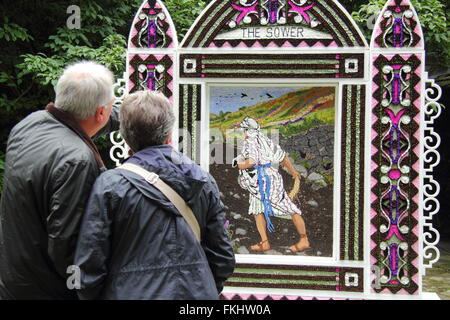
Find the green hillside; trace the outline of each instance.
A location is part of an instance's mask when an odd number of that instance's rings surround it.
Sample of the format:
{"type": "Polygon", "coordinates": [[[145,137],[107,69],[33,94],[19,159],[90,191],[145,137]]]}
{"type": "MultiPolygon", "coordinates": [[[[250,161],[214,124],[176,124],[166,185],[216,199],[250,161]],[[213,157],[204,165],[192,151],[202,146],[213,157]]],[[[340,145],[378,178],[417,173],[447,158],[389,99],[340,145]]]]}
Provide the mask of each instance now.
{"type": "Polygon", "coordinates": [[[308,87],[293,91],[278,98],[259,103],[255,105],[241,108],[237,111],[210,115],[210,128],[214,130],[220,130],[224,136],[229,135],[233,135],[240,136],[239,132],[229,131],[238,128],[243,119],[248,116],[257,120],[263,129],[279,129],[282,135],[287,136],[291,136],[316,126],[323,125],[334,124],[335,116],[335,87],[308,87]]]}

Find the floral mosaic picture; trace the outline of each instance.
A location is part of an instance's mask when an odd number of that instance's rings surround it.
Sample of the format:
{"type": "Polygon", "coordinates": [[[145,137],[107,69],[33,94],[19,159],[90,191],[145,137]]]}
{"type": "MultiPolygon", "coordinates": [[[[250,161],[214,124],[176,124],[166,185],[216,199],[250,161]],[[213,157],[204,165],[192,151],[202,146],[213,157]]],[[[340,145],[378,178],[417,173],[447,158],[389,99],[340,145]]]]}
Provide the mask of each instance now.
{"type": "Polygon", "coordinates": [[[295,255],[331,257],[333,252],[333,205],[336,86],[267,86],[210,86],[209,98],[210,110],[210,172],[217,181],[227,213],[227,225],[236,253],[241,254],[295,255]],[[302,251],[307,246],[300,242],[304,227],[310,247],[302,251]],[[249,168],[243,170],[236,164],[251,158],[249,168]]]}

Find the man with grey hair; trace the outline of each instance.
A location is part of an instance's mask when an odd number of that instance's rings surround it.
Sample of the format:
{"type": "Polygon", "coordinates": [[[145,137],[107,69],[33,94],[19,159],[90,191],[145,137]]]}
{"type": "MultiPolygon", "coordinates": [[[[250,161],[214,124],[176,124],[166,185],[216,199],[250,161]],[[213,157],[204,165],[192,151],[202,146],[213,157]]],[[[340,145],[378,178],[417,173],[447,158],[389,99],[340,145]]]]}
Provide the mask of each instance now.
{"type": "Polygon", "coordinates": [[[6,155],[4,184],[0,207],[0,299],[77,299],[76,292],[66,286],[67,268],[72,264],[81,219],[92,186],[96,178],[105,168],[99,153],[91,138],[96,135],[118,129],[118,111],[113,106],[114,99],[113,88],[114,76],[108,69],[94,62],[83,61],[67,67],[59,80],[55,89],[56,97],[55,104],[50,103],[45,110],[32,113],[13,128],[9,136],[6,155]]]}
{"type": "Polygon", "coordinates": [[[124,100],[120,112],[120,132],[134,153],[126,164],[150,171],[177,193],[192,211],[199,226],[201,236],[191,230],[190,224],[177,209],[176,201],[171,202],[161,190],[140,175],[121,167],[102,173],[94,185],[82,223],[74,263],[81,270],[81,289],[79,295],[81,299],[216,299],[222,290],[224,281],[233,273],[235,262],[234,253],[225,228],[225,214],[216,183],[212,177],[189,159],[170,146],[171,134],[175,120],[170,103],[163,95],[149,91],[140,91],[129,96],[124,100]]]}

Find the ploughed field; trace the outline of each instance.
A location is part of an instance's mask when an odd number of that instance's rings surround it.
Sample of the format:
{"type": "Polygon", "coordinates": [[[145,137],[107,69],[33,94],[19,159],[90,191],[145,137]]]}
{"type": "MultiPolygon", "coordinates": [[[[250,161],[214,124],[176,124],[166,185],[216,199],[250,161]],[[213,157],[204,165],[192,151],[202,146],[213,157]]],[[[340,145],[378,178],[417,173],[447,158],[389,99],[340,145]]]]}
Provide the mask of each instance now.
{"type": "MultiPolygon", "coordinates": [[[[260,241],[254,218],[248,214],[249,202],[248,192],[240,187],[237,181],[239,170],[236,168],[232,168],[230,164],[212,164],[209,171],[217,181],[221,194],[221,199],[226,207],[227,219],[229,223],[229,233],[233,242],[236,254],[262,254],[250,251],[250,246],[260,241]]],[[[306,223],[308,236],[311,245],[311,249],[296,255],[332,257],[333,235],[333,185],[331,184],[318,190],[314,190],[312,183],[302,178],[300,190],[294,202],[301,210],[306,223]]],[[[290,217],[280,218],[275,216],[270,218],[276,230],[268,235],[272,249],[263,254],[282,255],[293,255],[288,248],[299,240],[298,235],[290,217]]],[[[280,169],[284,182],[284,186],[288,193],[293,187],[294,181],[290,174],[280,169]]]]}

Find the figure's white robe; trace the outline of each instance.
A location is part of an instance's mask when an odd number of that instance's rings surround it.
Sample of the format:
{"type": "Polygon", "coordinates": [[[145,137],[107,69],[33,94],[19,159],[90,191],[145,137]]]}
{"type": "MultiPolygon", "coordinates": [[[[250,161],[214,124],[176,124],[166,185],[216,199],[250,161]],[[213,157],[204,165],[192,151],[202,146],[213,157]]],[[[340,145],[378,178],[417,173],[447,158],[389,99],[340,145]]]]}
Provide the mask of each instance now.
{"type": "MultiPolygon", "coordinates": [[[[286,154],[279,145],[275,144],[266,136],[260,132],[254,137],[247,137],[244,141],[241,156],[246,159],[251,159],[258,165],[272,164],[271,166],[263,169],[270,180],[270,201],[274,215],[284,215],[301,214],[301,210],[292,202],[284,188],[283,179],[277,168],[279,163],[282,162],[286,154]]],[[[248,214],[253,215],[264,213],[264,206],[262,201],[258,179],[258,172],[256,168],[245,170],[240,170],[238,181],[239,185],[250,193],[249,200],[249,207],[248,214]]],[[[263,190],[266,190],[267,179],[263,179],[263,190]]]]}

